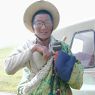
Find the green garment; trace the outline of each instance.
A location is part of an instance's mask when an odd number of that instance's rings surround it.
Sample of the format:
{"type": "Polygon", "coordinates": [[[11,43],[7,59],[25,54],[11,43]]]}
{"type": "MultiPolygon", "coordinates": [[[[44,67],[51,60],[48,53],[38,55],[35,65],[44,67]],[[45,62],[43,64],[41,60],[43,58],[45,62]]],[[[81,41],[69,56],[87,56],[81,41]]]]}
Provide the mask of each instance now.
{"type": "MultiPolygon", "coordinates": [[[[61,80],[62,79],[59,80],[60,86],[60,95],[68,95],[67,92],[68,94],[68,89],[70,89],[70,87],[76,89],[80,89],[81,85],[82,87],[83,79],[83,68],[79,61],[75,63],[71,76],[70,80],[66,83],[61,80]]],[[[56,81],[54,81],[53,92],[54,93],[50,93],[51,82],[50,79],[51,81],[52,72],[52,68],[51,68],[48,74],[45,79],[44,78],[38,86],[37,86],[35,90],[34,89],[32,93],[31,91],[29,95],[56,95],[56,87],[57,89],[56,81]]],[[[68,46],[64,43],[62,43],[62,50],[67,53],[71,55],[70,49],[68,49],[68,46]]]]}
{"type": "MultiPolygon", "coordinates": [[[[21,80],[21,82],[18,87],[18,95],[52,95],[56,95],[56,90],[57,86],[56,83],[57,85],[56,81],[52,81],[54,82],[53,91],[53,93],[50,93],[51,84],[52,84],[51,80],[52,72],[52,67],[51,67],[46,77],[43,79],[41,81],[36,87],[34,90],[30,91],[28,92],[30,93],[24,94],[23,93],[23,91],[25,83],[30,82],[28,81],[32,81],[31,80],[29,77],[31,73],[29,69],[30,68],[26,68],[24,69],[25,73],[23,76],[25,77],[23,78],[25,79],[21,80]]],[[[60,91],[60,95],[73,95],[71,94],[72,93],[68,94],[70,91],[70,87],[76,89],[80,89],[83,83],[83,67],[82,65],[78,60],[74,65],[71,75],[70,79],[67,83],[63,82],[59,77],[60,91]]],[[[73,55],[72,54],[70,50],[68,45],[63,42],[61,42],[62,46],[62,51],[63,51],[69,54],[69,55],[73,55]]],[[[55,42],[57,41],[54,39],[50,41],[55,42]]]]}

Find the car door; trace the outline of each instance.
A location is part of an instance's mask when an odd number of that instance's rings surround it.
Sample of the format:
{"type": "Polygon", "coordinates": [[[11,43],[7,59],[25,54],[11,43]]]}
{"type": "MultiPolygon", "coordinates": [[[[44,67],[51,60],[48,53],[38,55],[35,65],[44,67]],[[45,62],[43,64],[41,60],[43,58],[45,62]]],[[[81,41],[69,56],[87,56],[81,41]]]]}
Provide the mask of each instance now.
{"type": "Polygon", "coordinates": [[[89,30],[78,31],[74,33],[71,43],[71,50],[74,55],[75,55],[78,60],[80,60],[82,65],[83,65],[84,69],[83,81],[83,85],[81,89],[79,90],[74,90],[73,88],[73,95],[95,95],[95,31],[93,29],[89,29],[89,30]]]}

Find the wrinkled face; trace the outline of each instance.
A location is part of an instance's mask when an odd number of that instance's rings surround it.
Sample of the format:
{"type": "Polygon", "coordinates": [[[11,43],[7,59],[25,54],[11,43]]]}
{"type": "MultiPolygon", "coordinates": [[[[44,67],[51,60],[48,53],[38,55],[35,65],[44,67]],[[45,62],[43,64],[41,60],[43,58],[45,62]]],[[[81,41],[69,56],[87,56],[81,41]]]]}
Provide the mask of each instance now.
{"type": "Polygon", "coordinates": [[[35,35],[36,35],[40,38],[44,40],[45,39],[49,38],[52,32],[53,26],[53,22],[48,14],[37,14],[35,17],[33,25],[33,27],[35,35]]]}

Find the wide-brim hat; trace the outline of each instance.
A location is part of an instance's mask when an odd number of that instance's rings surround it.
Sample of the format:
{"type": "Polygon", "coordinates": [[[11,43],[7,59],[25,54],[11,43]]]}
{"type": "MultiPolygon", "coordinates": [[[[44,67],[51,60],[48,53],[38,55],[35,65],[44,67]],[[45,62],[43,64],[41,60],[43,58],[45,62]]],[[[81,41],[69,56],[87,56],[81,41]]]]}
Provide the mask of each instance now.
{"type": "Polygon", "coordinates": [[[29,6],[26,10],[24,14],[23,21],[24,19],[24,23],[26,27],[27,28],[32,32],[33,32],[32,25],[32,18],[35,13],[40,10],[46,10],[51,13],[51,14],[53,18],[53,24],[54,22],[53,30],[56,29],[57,25],[58,27],[59,21],[59,13],[57,9],[54,5],[47,1],[42,1],[44,0],[35,2],[29,6]]]}

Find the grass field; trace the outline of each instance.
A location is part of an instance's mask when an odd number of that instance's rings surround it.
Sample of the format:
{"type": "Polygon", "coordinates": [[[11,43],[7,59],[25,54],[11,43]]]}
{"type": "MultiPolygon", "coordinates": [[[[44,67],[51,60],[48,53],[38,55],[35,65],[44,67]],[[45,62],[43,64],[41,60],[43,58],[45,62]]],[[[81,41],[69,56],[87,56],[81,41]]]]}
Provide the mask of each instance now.
{"type": "Polygon", "coordinates": [[[17,89],[17,86],[21,78],[22,71],[18,71],[15,75],[7,75],[4,70],[4,64],[3,66],[5,58],[11,53],[14,48],[15,47],[9,47],[7,48],[0,49],[0,91],[9,92],[16,93],[17,89]]]}

